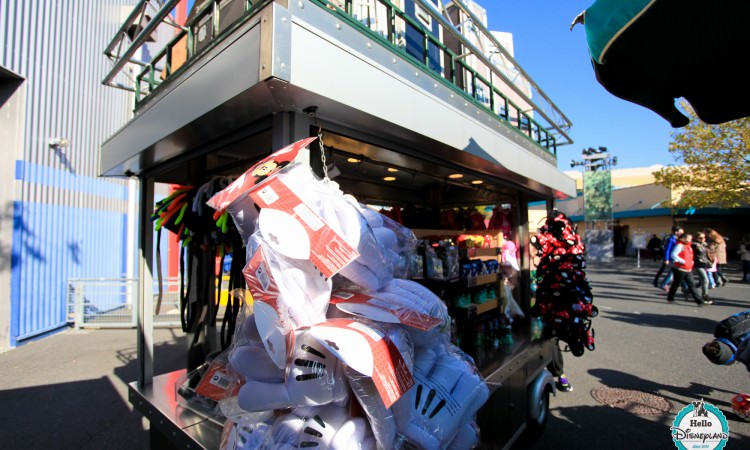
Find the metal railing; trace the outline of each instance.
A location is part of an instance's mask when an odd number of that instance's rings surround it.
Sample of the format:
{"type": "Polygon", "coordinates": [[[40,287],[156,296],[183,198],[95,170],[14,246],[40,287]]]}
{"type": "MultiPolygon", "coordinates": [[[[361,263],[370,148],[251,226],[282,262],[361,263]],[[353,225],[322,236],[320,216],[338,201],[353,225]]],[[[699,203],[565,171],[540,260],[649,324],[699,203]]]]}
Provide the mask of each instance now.
{"type": "MultiPolygon", "coordinates": [[[[441,1],[437,7],[429,0],[414,0],[415,13],[409,15],[390,0],[308,0],[340,18],[453,88],[470,102],[483,108],[556,157],[557,145],[572,144],[568,132],[572,124],[514,59],[498,40],[461,0],[441,1]]],[[[231,22],[222,21],[221,0],[206,0],[158,53],[149,60],[137,62],[143,67],[130,88],[113,82],[117,70],[132,59],[135,49],[145,43],[146,33],[156,27],[149,22],[126,50],[115,53],[115,41],[121,42],[127,37],[121,31],[105,52],[115,63],[115,67],[104,80],[104,84],[133,91],[136,95],[136,108],[164,82],[187,67],[207,49],[214,45],[272,1],[241,0],[245,12],[238,18],[235,13],[231,22]],[[209,37],[210,44],[199,45],[200,35],[209,37]]],[[[165,22],[164,7],[156,17],[165,22]]]]}
{"type": "Polygon", "coordinates": [[[510,54],[463,2],[456,0],[443,2],[442,12],[428,0],[415,0],[414,18],[389,0],[309,0],[333,12],[372,37],[378,39],[440,80],[446,82],[473,103],[491,112],[499,119],[511,125],[540,146],[556,156],[557,146],[573,143],[567,133],[572,125],[568,119],[520,66],[510,54]],[[460,18],[460,22],[452,24],[451,17],[460,18]],[[445,43],[453,40],[452,48],[445,43]],[[448,12],[450,7],[455,8],[453,13],[448,12]]]}
{"type": "Polygon", "coordinates": [[[221,0],[211,0],[205,2],[165,46],[153,59],[144,65],[144,69],[136,76],[135,89],[135,96],[136,108],[144,100],[162,83],[185,67],[211,46],[205,42],[218,41],[220,36],[228,35],[233,30],[271,0],[254,1],[248,0],[235,0],[243,10],[240,15],[235,14],[231,15],[221,7],[225,2],[221,0]]]}
{"type": "MultiPolygon", "coordinates": [[[[113,279],[101,278],[99,279],[72,279],[68,281],[67,303],[68,307],[68,322],[76,328],[136,328],[138,312],[138,279],[113,279]]],[[[155,327],[181,327],[180,310],[179,279],[169,279],[163,281],[162,298],[158,311],[154,311],[153,319],[155,327]]],[[[154,286],[154,304],[157,305],[158,287],[154,286]]]]}

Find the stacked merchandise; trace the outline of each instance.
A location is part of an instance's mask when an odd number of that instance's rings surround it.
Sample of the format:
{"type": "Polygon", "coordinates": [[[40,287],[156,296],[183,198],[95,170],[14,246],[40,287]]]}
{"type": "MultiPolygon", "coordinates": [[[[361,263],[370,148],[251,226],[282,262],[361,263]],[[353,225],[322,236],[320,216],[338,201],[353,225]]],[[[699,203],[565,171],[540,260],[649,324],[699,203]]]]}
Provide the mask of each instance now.
{"type": "MultiPolygon", "coordinates": [[[[179,289],[181,328],[192,337],[188,351],[187,367],[191,370],[201,365],[215,345],[212,341],[222,296],[221,289],[224,284],[229,292],[244,285],[242,270],[245,264],[244,244],[227,211],[217,212],[205,205],[206,201],[229,184],[230,180],[223,177],[215,177],[200,186],[184,186],[175,188],[169,195],[157,202],[151,218],[157,232],[156,255],[159,294],[154,314],[160,314],[162,299],[162,276],[160,250],[161,231],[165,229],[175,234],[181,243],[180,260],[181,285],[179,289]],[[232,260],[224,274],[224,260],[228,255],[232,260]],[[221,283],[225,274],[228,278],[228,283],[221,283]],[[217,259],[221,261],[217,272],[217,259]]],[[[230,296],[221,321],[220,339],[222,348],[228,347],[236,327],[235,320],[241,304],[241,299],[230,296]]]]}
{"type": "Polygon", "coordinates": [[[409,259],[417,241],[409,230],[342,193],[334,181],[317,178],[307,165],[298,162],[299,156],[315,138],[308,138],[285,148],[264,159],[207,202],[218,212],[228,210],[246,245],[246,265],[242,271],[253,300],[242,309],[232,344],[207,364],[194,395],[214,402],[225,423],[222,449],[278,449],[310,447],[321,449],[470,449],[480,440],[474,416],[490,394],[473,361],[450,342],[450,316],[444,303],[426,287],[408,279],[409,259]]]}
{"type": "Polygon", "coordinates": [[[458,248],[451,238],[439,236],[433,236],[423,239],[417,243],[417,253],[412,260],[411,271],[410,276],[414,279],[421,279],[445,281],[452,281],[459,278],[459,255],[458,248]]]}
{"type": "Polygon", "coordinates": [[[584,272],[585,264],[584,246],[574,224],[562,213],[557,213],[546,219],[545,223],[531,239],[532,246],[536,249],[539,260],[536,271],[536,302],[532,309],[532,315],[543,320],[545,337],[556,337],[567,344],[573,355],[582,356],[586,349],[594,351],[594,331],[591,326],[591,319],[598,314],[598,310],[594,304],[591,289],[584,272]]]}

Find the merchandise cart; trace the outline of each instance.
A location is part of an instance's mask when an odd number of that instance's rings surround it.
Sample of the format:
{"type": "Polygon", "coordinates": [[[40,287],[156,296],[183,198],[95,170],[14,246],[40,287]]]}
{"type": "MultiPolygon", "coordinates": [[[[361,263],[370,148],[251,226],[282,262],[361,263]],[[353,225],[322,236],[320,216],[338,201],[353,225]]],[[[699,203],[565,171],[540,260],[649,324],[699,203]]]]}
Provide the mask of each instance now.
{"type": "MultiPolygon", "coordinates": [[[[320,141],[311,146],[309,163],[318,174],[325,173],[362,203],[420,212],[408,225],[417,235],[450,238],[462,234],[497,235],[497,229],[442,229],[439,211],[488,205],[508,209],[510,232],[519,247],[520,270],[513,295],[528,314],[505,329],[502,345],[476,336],[477,327],[499,333],[485,318],[502,316],[502,276],[487,281],[470,277],[436,280],[426,276],[422,281],[448,302],[461,339],[461,348],[474,358],[493,394],[477,416],[485,444],[510,447],[528,427],[539,430],[544,426],[554,382],[546,368],[557,349],[555,340],[543,339],[528,313],[532,295],[530,286],[529,205],[541,203],[551,211],[554,199],[576,194],[574,181],[556,169],[556,146],[569,143],[568,122],[464,2],[401,1],[227,0],[197,2],[186,23],[175,28],[161,52],[141,63],[130,87],[117,80],[160,25],[172,21],[168,15],[178,1],[165,1],[129,42],[120,32],[106,51],[115,63],[104,83],[134,89],[136,102],[134,117],[101,146],[101,173],[106,176],[137,177],[140,182],[140,283],[138,333],[139,378],[128,386],[132,405],[150,421],[153,448],[218,448],[221,422],[184,406],[177,391],[187,370],[154,375],[152,330],[153,226],[149,219],[154,203],[155,184],[196,185],[216,176],[235,177],[278,148],[312,135],[320,141]],[[498,286],[496,298],[456,306],[455,293],[469,292],[485,282],[498,286]],[[468,22],[474,24],[472,35],[460,32],[468,22]],[[502,56],[503,65],[491,60],[494,53],[502,56]]],[[[463,249],[464,257],[498,258],[499,248],[463,249]]],[[[216,327],[206,323],[203,331],[207,346],[217,346],[216,327]]],[[[149,2],[141,1],[121,31],[147,9],[149,2]]]]}

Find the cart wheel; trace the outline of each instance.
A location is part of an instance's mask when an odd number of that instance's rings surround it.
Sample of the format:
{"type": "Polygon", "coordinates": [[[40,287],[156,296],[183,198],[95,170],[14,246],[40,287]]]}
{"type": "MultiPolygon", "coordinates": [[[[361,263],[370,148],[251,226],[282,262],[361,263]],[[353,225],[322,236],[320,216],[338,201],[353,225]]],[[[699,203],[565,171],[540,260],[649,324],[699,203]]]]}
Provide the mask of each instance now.
{"type": "Polygon", "coordinates": [[[543,433],[549,418],[549,396],[551,392],[551,387],[546,387],[536,400],[538,413],[533,417],[528,417],[527,421],[526,438],[532,440],[537,440],[543,433]]]}

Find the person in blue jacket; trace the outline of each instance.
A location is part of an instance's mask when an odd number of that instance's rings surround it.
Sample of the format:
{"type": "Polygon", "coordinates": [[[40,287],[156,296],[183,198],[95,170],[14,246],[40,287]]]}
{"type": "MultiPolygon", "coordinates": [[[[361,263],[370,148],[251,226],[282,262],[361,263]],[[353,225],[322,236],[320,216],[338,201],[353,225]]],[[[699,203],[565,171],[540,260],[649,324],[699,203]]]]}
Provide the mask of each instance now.
{"type": "Polygon", "coordinates": [[[660,283],[660,278],[663,273],[671,263],[671,253],[679,237],[684,234],[684,229],[679,226],[673,226],[672,233],[664,245],[663,258],[662,262],[654,278],[653,283],[654,287],[659,287],[664,288],[670,278],[671,271],[669,271],[667,276],[664,281],[660,283]]]}

